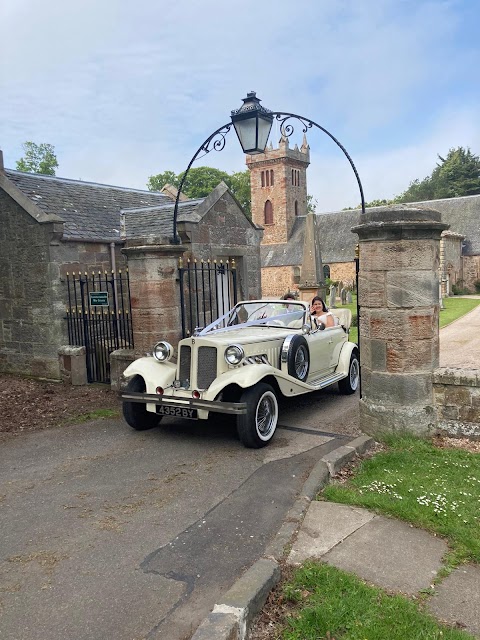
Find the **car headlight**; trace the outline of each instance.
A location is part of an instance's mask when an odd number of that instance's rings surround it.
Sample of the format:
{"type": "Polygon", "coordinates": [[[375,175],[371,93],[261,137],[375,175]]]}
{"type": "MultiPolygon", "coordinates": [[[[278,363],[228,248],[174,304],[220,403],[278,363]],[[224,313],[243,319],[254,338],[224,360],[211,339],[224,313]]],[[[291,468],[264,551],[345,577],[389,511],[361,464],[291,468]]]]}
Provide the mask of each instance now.
{"type": "Polygon", "coordinates": [[[153,357],[159,361],[162,362],[169,360],[173,354],[173,347],[168,342],[162,341],[155,344],[153,348],[153,357]]]}
{"type": "Polygon", "coordinates": [[[244,351],[242,347],[238,345],[232,345],[226,348],[224,356],[227,363],[232,365],[236,365],[240,363],[244,357],[244,351]]]}

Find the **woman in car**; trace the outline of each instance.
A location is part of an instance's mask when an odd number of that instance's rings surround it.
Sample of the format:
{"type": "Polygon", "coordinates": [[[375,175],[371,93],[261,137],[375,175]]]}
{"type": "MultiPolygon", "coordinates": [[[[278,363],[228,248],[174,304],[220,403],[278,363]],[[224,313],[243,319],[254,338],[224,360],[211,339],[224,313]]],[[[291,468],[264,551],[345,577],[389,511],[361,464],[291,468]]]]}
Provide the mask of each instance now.
{"type": "Polygon", "coordinates": [[[318,328],[321,322],[325,328],[333,327],[338,324],[338,322],[334,315],[329,311],[325,303],[321,297],[315,296],[312,300],[310,310],[312,318],[312,323],[318,328]]]}

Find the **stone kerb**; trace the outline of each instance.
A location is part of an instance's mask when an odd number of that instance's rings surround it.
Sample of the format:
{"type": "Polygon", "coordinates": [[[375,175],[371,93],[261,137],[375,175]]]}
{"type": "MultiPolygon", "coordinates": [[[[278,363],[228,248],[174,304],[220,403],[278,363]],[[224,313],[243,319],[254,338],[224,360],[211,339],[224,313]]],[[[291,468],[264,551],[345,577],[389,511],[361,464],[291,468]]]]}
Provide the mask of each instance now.
{"type": "Polygon", "coordinates": [[[182,245],[162,244],[151,244],[135,243],[127,246],[121,251],[127,256],[129,272],[135,352],[141,355],[150,350],[155,342],[163,338],[176,347],[181,336],[181,317],[179,284],[177,279],[178,273],[178,260],[186,250],[182,245]]]}
{"type": "Polygon", "coordinates": [[[394,431],[408,431],[425,435],[436,428],[432,380],[433,370],[438,367],[439,351],[438,331],[439,291],[438,279],[440,235],[449,226],[442,223],[439,211],[396,206],[384,208],[365,214],[361,224],[351,230],[359,235],[360,249],[359,278],[360,325],[359,332],[362,379],[362,397],[360,403],[361,429],[371,435],[394,431]]]}

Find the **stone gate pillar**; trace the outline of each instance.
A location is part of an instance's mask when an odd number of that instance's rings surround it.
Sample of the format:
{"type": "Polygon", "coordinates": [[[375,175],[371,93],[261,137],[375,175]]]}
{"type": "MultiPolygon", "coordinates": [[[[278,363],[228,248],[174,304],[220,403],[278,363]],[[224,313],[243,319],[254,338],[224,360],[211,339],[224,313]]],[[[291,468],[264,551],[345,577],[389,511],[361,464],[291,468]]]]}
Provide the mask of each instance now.
{"type": "Polygon", "coordinates": [[[181,323],[180,292],[178,280],[178,259],[186,250],[184,246],[167,244],[141,244],[128,246],[122,250],[128,258],[135,352],[142,355],[151,350],[152,346],[159,340],[164,339],[176,347],[181,336],[181,323]]]}
{"type": "Polygon", "coordinates": [[[363,432],[373,435],[398,431],[406,431],[420,435],[426,435],[435,428],[435,414],[433,401],[432,372],[438,367],[439,353],[439,253],[441,232],[449,226],[442,223],[440,213],[434,210],[410,208],[404,204],[371,212],[362,216],[362,223],[351,230],[359,235],[360,248],[359,279],[360,326],[359,331],[362,380],[362,397],[360,401],[360,426],[363,432]]]}

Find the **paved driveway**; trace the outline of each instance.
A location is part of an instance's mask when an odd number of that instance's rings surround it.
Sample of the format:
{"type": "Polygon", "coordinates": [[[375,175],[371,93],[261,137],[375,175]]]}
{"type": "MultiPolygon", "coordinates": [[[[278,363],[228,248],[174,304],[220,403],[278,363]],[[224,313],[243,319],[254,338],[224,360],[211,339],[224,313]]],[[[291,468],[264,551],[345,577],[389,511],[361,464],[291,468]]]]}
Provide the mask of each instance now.
{"type": "Polygon", "coordinates": [[[27,640],[94,639],[137,640],[141,638],[178,640],[189,636],[219,598],[248,566],[261,556],[294,501],[307,474],[320,457],[357,433],[358,395],[343,398],[334,391],[325,391],[282,403],[281,427],[271,445],[263,450],[246,450],[235,437],[235,429],[220,422],[214,424],[166,421],[160,429],[136,433],[118,419],[3,438],[0,450],[0,638],[4,640],[27,640]],[[343,431],[345,435],[333,436],[333,431],[343,431]]]}
{"type": "Polygon", "coordinates": [[[464,316],[444,328],[440,329],[439,336],[440,361],[439,363],[441,367],[449,367],[471,369],[478,369],[480,366],[480,304],[464,316]]]}

